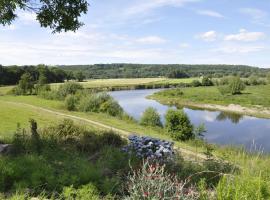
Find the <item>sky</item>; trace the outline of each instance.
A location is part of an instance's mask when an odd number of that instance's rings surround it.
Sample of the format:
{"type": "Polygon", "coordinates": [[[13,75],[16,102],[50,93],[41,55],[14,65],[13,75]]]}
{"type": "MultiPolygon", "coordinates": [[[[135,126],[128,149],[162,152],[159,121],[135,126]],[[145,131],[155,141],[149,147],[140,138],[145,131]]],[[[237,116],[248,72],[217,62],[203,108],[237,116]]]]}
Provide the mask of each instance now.
{"type": "Polygon", "coordinates": [[[35,14],[18,10],[18,19],[10,26],[0,26],[0,65],[19,65],[42,64],[53,65],[64,64],[68,65],[75,64],[120,63],[172,64],[243,64],[260,67],[270,68],[270,7],[269,0],[128,0],[89,0],[90,7],[88,13],[80,18],[85,25],[76,32],[63,32],[59,34],[53,34],[49,28],[41,28],[39,24],[35,19],[35,14]]]}

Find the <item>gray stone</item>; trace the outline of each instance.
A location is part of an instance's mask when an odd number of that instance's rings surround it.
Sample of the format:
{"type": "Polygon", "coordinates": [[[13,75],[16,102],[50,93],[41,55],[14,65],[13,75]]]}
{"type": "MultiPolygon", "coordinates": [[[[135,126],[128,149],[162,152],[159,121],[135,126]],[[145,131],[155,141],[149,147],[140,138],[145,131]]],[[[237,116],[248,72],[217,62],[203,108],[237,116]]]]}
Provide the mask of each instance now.
{"type": "Polygon", "coordinates": [[[11,152],[12,145],[10,144],[0,144],[0,155],[7,154],[11,152]]]}

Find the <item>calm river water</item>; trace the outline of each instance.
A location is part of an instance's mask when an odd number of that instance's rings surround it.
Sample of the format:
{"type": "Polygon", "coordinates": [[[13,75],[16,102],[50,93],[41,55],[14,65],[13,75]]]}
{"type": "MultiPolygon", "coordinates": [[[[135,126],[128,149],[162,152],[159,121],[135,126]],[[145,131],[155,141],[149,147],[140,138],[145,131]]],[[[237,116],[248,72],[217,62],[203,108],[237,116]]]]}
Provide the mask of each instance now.
{"type": "MultiPolygon", "coordinates": [[[[208,142],[223,145],[241,145],[245,147],[251,151],[258,150],[262,150],[265,152],[270,152],[270,120],[240,115],[236,114],[226,113],[218,111],[196,110],[189,108],[183,107],[184,110],[187,114],[194,125],[197,126],[200,124],[204,124],[207,130],[205,134],[205,138],[208,142]]],[[[158,91],[154,89],[152,90],[138,90],[118,91],[110,92],[110,95],[114,97],[129,115],[133,116],[135,119],[139,120],[144,110],[148,107],[155,107],[162,117],[162,121],[164,121],[164,115],[169,107],[170,106],[163,105],[154,100],[147,99],[146,97],[158,91]]]]}

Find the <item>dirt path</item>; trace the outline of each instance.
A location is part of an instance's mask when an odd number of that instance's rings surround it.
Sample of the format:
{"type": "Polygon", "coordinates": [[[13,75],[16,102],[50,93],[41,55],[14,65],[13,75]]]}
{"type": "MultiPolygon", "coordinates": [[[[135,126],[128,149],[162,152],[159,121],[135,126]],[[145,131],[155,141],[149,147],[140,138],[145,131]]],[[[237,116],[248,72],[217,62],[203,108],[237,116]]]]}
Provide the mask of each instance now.
{"type": "MultiPolygon", "coordinates": [[[[76,116],[69,114],[64,113],[59,111],[49,109],[36,106],[30,104],[15,102],[4,101],[7,103],[15,105],[20,105],[28,107],[33,109],[38,110],[56,115],[75,120],[88,123],[92,125],[106,129],[112,130],[118,133],[122,136],[126,138],[131,134],[135,134],[128,131],[123,130],[95,121],[91,120],[81,117],[76,116]]],[[[183,156],[187,157],[188,156],[192,156],[195,160],[197,159],[201,159],[205,160],[206,158],[206,156],[205,155],[200,153],[196,153],[190,150],[184,148],[176,147],[175,149],[180,152],[183,156]]]]}

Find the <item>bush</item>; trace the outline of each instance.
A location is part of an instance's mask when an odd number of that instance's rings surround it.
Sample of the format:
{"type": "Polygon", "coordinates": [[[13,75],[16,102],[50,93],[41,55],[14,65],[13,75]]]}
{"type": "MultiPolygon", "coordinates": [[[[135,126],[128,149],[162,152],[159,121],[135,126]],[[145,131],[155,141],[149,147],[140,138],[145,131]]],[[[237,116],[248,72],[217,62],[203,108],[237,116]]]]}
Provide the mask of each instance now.
{"type": "Polygon", "coordinates": [[[202,80],[202,86],[213,86],[214,84],[210,78],[206,76],[204,76],[202,80]]]}
{"type": "Polygon", "coordinates": [[[223,86],[218,86],[218,88],[219,92],[223,95],[231,93],[230,92],[230,88],[226,85],[221,85],[223,86]]]}
{"type": "Polygon", "coordinates": [[[245,85],[241,79],[239,78],[241,77],[234,77],[232,78],[231,79],[229,85],[230,92],[232,95],[241,94],[241,90],[242,92],[245,88],[245,85]]]}
{"type": "Polygon", "coordinates": [[[143,114],[140,121],[140,124],[146,126],[150,126],[154,127],[159,126],[157,127],[162,127],[162,125],[161,121],[160,116],[156,109],[152,107],[150,107],[146,109],[143,114]]]}
{"type": "Polygon", "coordinates": [[[170,133],[172,135],[170,136],[176,140],[188,140],[194,138],[193,127],[188,117],[183,111],[184,110],[177,110],[169,109],[166,114],[165,116],[166,122],[165,121],[165,126],[169,134],[170,133]]]}
{"type": "Polygon", "coordinates": [[[78,83],[72,82],[67,82],[59,86],[58,90],[57,92],[60,99],[64,99],[65,97],[69,95],[73,95],[78,91],[83,89],[83,86],[78,83]]]}
{"type": "Polygon", "coordinates": [[[86,96],[81,98],[79,104],[79,110],[83,112],[97,112],[99,111],[99,107],[100,105],[97,98],[92,95],[93,96],[86,96]]]}
{"type": "Polygon", "coordinates": [[[191,84],[193,88],[194,87],[198,87],[203,85],[202,84],[199,80],[193,80],[191,84]]]}
{"type": "Polygon", "coordinates": [[[76,96],[72,95],[68,95],[65,99],[64,105],[65,103],[65,108],[70,111],[75,111],[76,109],[77,104],[78,102],[78,98],[76,96]]]}
{"type": "Polygon", "coordinates": [[[100,112],[107,113],[112,116],[121,116],[123,113],[124,112],[122,108],[118,103],[118,102],[112,99],[109,100],[100,105],[100,112]]]}
{"type": "Polygon", "coordinates": [[[165,171],[165,167],[161,165],[157,164],[153,165],[149,164],[149,162],[145,162],[142,167],[139,171],[133,171],[130,176],[129,174],[126,188],[129,194],[130,195],[123,199],[129,200],[142,199],[146,200],[161,199],[174,199],[193,200],[198,199],[198,193],[193,187],[185,188],[185,184],[184,181],[180,181],[177,177],[170,174],[165,171]]]}
{"type": "Polygon", "coordinates": [[[90,200],[99,200],[99,193],[97,189],[94,185],[90,183],[91,184],[84,185],[77,189],[76,189],[72,186],[63,188],[62,197],[67,200],[75,200],[73,199],[80,200],[85,200],[86,198],[90,200]]]}

